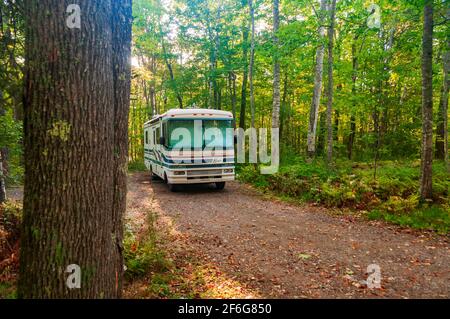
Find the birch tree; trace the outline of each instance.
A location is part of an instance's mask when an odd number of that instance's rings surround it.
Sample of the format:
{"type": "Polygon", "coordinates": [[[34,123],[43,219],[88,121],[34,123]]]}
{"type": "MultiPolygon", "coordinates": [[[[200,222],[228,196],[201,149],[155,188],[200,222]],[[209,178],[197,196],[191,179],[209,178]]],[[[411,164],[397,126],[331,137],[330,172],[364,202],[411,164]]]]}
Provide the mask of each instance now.
{"type": "Polygon", "coordinates": [[[330,9],[329,7],[330,15],[330,23],[328,29],[328,84],[327,91],[328,95],[327,102],[327,159],[328,163],[332,163],[333,153],[333,127],[332,123],[333,103],[334,86],[333,77],[334,60],[333,56],[334,36],[335,20],[336,4],[336,0],[331,0],[330,9]]]}
{"type": "Polygon", "coordinates": [[[253,78],[255,51],[255,24],[254,11],[253,0],[249,0],[249,5],[251,25],[251,38],[250,53],[249,74],[250,96],[251,119],[251,127],[254,128],[255,126],[255,110],[254,87],[253,78]]]}
{"type": "Polygon", "coordinates": [[[314,158],[316,151],[316,139],[317,127],[320,103],[322,87],[323,71],[324,48],[325,30],[324,21],[327,4],[327,0],[320,0],[320,9],[318,13],[319,27],[319,44],[316,51],[316,61],[314,83],[314,88],[312,102],[310,110],[307,146],[308,158],[314,158]]]}

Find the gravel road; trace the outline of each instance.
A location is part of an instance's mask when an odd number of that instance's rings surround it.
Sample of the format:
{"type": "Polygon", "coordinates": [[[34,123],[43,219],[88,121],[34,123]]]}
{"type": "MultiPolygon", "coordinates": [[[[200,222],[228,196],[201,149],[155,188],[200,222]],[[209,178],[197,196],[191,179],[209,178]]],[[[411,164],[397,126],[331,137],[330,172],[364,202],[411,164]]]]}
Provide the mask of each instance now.
{"type": "Polygon", "coordinates": [[[325,209],[306,205],[300,206],[265,198],[249,187],[236,182],[229,183],[224,191],[217,191],[211,186],[189,186],[176,193],[171,193],[162,181],[150,181],[150,176],[145,173],[131,174],[129,181],[128,218],[142,214],[149,207],[161,217],[169,220],[174,230],[182,234],[189,245],[229,276],[235,278],[258,293],[261,297],[272,298],[450,298],[450,257],[449,238],[426,232],[417,232],[378,222],[370,222],[361,218],[332,214],[325,209]],[[381,277],[381,289],[368,289],[367,284],[369,265],[378,265],[381,277]]]}

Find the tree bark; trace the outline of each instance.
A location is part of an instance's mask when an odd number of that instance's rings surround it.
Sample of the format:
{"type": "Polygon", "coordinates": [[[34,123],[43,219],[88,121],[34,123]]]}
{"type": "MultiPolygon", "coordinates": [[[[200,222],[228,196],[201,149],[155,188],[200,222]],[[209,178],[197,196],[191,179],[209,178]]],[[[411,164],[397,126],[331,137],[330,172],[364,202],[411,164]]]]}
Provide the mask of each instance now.
{"type": "Polygon", "coordinates": [[[448,108],[449,88],[450,56],[450,36],[447,35],[445,52],[443,54],[443,70],[444,76],[441,92],[439,108],[438,117],[437,129],[436,148],[436,158],[440,160],[445,160],[447,169],[448,169],[448,126],[448,108]]]}
{"type": "Polygon", "coordinates": [[[320,4],[319,23],[319,45],[316,52],[314,89],[309,119],[309,123],[307,143],[308,149],[308,156],[310,159],[314,157],[316,152],[316,141],[317,127],[320,103],[322,88],[323,69],[324,49],[324,40],[325,34],[324,19],[326,8],[327,0],[321,0],[320,4]]]}
{"type": "Polygon", "coordinates": [[[278,54],[279,40],[278,36],[279,24],[279,0],[273,0],[273,28],[274,58],[274,69],[273,92],[273,103],[272,124],[272,128],[278,129],[280,126],[280,66],[278,54]]]}
{"type": "Polygon", "coordinates": [[[241,94],[240,117],[240,122],[239,127],[245,129],[246,115],[246,99],[248,76],[248,45],[249,29],[247,23],[248,22],[244,22],[243,27],[243,54],[244,67],[242,85],[241,94]]]}
{"type": "Polygon", "coordinates": [[[229,87],[231,99],[232,108],[232,112],[234,120],[233,123],[235,129],[236,127],[236,105],[237,101],[236,94],[236,76],[233,71],[230,71],[229,74],[229,87]]]}
{"type": "Polygon", "coordinates": [[[255,24],[254,11],[253,0],[248,1],[250,13],[251,27],[251,37],[250,56],[249,73],[250,95],[251,120],[251,127],[254,128],[255,126],[255,103],[254,92],[253,73],[254,69],[255,47],[255,24]]]}
{"type": "MultiPolygon", "coordinates": [[[[123,221],[126,208],[128,157],[128,120],[130,101],[131,67],[130,62],[131,58],[132,0],[121,0],[119,1],[112,1],[112,19],[113,43],[112,50],[113,54],[114,96],[114,142],[113,183],[114,189],[112,219],[112,235],[115,240],[112,265],[115,271],[115,291],[114,296],[120,298],[122,295],[123,261],[123,221]]],[[[139,150],[144,150],[142,146],[139,150]]]]}
{"type": "Polygon", "coordinates": [[[66,10],[71,1],[51,0],[26,0],[24,5],[26,19],[25,118],[24,122],[25,160],[24,210],[18,290],[18,298],[116,298],[121,296],[122,256],[122,219],[125,207],[128,109],[129,105],[131,26],[131,0],[115,1],[94,0],[81,2],[81,28],[69,29],[66,24],[66,10]],[[66,284],[70,274],[66,272],[67,266],[77,264],[81,270],[81,288],[70,289],[66,284]]]}
{"type": "MultiPolygon", "coordinates": [[[[358,78],[358,57],[356,47],[356,40],[359,38],[356,36],[352,45],[352,95],[354,99],[356,92],[356,82],[358,78]]],[[[353,148],[354,142],[356,135],[356,118],[352,110],[350,121],[350,131],[348,136],[347,145],[347,151],[348,159],[352,161],[353,155],[353,148]]],[[[355,107],[355,103],[353,101],[353,108],[355,107]]]]}
{"type": "MultiPolygon", "coordinates": [[[[0,148],[0,204],[5,202],[6,200],[6,183],[5,178],[7,174],[7,160],[8,150],[5,146],[5,148],[0,148]]],[[[1,106],[0,108],[0,116],[4,116],[6,112],[5,111],[1,106]]],[[[0,102],[2,101],[3,95],[0,89],[0,102]]]]}
{"type": "Polygon", "coordinates": [[[328,78],[327,95],[328,93],[327,102],[327,159],[328,163],[331,163],[333,159],[333,127],[332,123],[333,105],[334,85],[333,76],[334,60],[333,56],[334,36],[335,20],[336,4],[336,0],[331,0],[330,9],[330,24],[328,30],[328,78]]]}
{"type": "Polygon", "coordinates": [[[4,175],[3,166],[3,157],[0,151],[0,204],[4,203],[6,200],[6,187],[4,175]]]}
{"type": "Polygon", "coordinates": [[[423,120],[422,143],[421,176],[420,183],[420,195],[422,200],[431,199],[432,197],[432,183],[433,139],[433,88],[432,81],[433,77],[432,72],[433,44],[433,0],[426,0],[424,8],[424,17],[422,55],[422,122],[423,120]]]}

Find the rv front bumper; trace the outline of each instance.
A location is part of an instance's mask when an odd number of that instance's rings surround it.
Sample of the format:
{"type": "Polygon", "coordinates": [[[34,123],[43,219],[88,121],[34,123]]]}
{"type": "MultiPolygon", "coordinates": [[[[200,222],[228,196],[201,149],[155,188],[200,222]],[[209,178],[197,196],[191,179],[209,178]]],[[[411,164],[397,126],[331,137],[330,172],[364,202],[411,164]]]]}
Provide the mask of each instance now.
{"type": "Polygon", "coordinates": [[[211,183],[220,182],[235,181],[235,171],[234,167],[226,167],[228,168],[212,169],[191,169],[169,170],[167,173],[168,182],[171,184],[194,184],[211,183]]]}

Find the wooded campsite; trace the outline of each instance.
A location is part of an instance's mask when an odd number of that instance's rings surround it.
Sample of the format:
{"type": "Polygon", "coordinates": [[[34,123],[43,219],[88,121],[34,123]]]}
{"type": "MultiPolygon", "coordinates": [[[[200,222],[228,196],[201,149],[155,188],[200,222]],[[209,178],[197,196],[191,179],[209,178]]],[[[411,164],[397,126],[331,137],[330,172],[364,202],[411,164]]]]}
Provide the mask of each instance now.
{"type": "Polygon", "coordinates": [[[449,298],[450,232],[448,106],[450,59],[450,5],[446,0],[119,0],[0,0],[0,298],[415,298],[449,298]],[[143,163],[147,150],[143,124],[173,109],[206,109],[232,112],[234,129],[280,129],[280,166],[277,174],[261,175],[261,164],[235,164],[236,181],[221,193],[197,184],[171,194],[143,163]],[[380,265],[384,282],[375,290],[366,281],[368,265],[380,265]],[[66,284],[70,264],[80,265],[82,286],[70,290],[66,284]]]}

